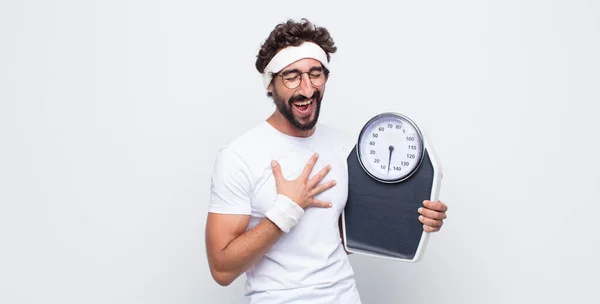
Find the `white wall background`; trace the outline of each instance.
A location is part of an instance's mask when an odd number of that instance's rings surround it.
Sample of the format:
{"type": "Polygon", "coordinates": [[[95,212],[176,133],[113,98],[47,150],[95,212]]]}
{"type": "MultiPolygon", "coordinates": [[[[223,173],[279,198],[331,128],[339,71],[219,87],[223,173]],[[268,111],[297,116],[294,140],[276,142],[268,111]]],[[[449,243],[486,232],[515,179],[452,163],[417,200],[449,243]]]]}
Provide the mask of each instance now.
{"type": "Polygon", "coordinates": [[[370,116],[389,110],[405,113],[417,121],[430,137],[445,170],[440,198],[451,207],[443,231],[431,237],[424,260],[415,265],[351,255],[363,303],[598,303],[600,171],[597,117],[600,104],[600,3],[596,1],[362,1],[357,3],[322,1],[78,1],[1,1],[0,13],[0,303],[147,303],[242,303],[243,277],[224,289],[211,280],[203,240],[211,172],[216,150],[270,114],[273,108],[262,89],[254,64],[257,49],[277,22],[304,17],[329,28],[339,48],[332,61],[333,68],[322,111],[322,121],[342,129],[352,137],[370,116]]]}

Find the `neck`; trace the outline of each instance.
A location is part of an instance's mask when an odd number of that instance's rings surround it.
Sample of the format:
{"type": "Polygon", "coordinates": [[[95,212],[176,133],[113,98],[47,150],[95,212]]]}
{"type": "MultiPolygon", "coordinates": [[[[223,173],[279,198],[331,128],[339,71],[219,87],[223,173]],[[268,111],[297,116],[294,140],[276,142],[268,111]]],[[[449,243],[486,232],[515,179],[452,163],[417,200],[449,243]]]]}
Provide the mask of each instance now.
{"type": "Polygon", "coordinates": [[[299,130],[280,113],[276,109],[274,112],[266,121],[276,129],[281,132],[287,135],[297,137],[308,137],[315,133],[315,127],[308,130],[299,130]]]}

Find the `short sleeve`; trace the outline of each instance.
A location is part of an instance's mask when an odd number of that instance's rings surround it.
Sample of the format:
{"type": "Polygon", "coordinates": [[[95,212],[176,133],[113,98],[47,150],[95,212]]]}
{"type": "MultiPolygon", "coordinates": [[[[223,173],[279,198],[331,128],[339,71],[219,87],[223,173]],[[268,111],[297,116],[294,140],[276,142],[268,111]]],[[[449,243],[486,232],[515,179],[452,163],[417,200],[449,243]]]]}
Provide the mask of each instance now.
{"type": "Polygon", "coordinates": [[[251,195],[252,191],[251,186],[251,173],[245,162],[236,152],[229,148],[223,148],[218,152],[211,178],[210,204],[208,210],[209,212],[231,214],[242,214],[251,215],[251,195]]]}

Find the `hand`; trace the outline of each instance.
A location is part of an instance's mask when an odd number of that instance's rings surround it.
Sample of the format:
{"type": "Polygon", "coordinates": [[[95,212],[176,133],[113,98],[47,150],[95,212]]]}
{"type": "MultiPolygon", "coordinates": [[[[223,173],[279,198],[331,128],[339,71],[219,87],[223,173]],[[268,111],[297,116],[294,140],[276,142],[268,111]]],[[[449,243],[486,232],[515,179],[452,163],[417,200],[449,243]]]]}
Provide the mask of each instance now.
{"type": "Polygon", "coordinates": [[[424,224],[423,227],[426,232],[435,232],[440,230],[443,224],[443,220],[447,218],[446,213],[448,208],[445,204],[440,201],[433,201],[425,200],[423,203],[424,207],[419,208],[418,211],[421,215],[419,217],[419,221],[424,224]]]}
{"type": "Polygon", "coordinates": [[[317,174],[309,180],[310,175],[319,155],[315,153],[309,160],[300,176],[295,180],[289,181],[284,178],[282,174],[280,164],[276,161],[272,161],[272,169],[276,184],[277,193],[288,197],[302,208],[306,209],[309,207],[320,207],[327,208],[333,205],[329,202],[325,202],[314,199],[314,196],[328,189],[332,188],[335,184],[335,180],[330,181],[319,185],[320,182],[330,170],[332,166],[328,165],[325,167],[317,174]]]}

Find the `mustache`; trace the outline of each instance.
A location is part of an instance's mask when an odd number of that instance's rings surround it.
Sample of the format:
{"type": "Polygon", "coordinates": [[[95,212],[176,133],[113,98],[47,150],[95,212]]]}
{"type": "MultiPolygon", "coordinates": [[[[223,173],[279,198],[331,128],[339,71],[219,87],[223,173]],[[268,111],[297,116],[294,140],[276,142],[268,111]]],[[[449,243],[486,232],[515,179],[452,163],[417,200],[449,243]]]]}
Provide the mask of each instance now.
{"type": "Polygon", "coordinates": [[[311,97],[307,97],[303,95],[300,94],[296,96],[291,97],[290,100],[290,104],[291,102],[300,101],[304,101],[308,99],[315,99],[315,101],[318,100],[319,95],[320,97],[320,93],[318,90],[314,92],[311,97]]]}

